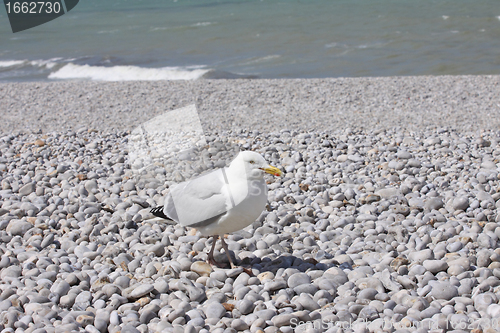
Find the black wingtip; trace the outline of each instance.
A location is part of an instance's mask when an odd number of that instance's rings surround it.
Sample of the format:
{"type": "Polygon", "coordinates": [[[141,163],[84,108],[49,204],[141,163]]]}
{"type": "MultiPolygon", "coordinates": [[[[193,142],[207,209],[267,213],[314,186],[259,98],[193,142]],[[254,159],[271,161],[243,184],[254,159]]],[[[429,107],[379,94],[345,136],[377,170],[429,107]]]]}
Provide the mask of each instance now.
{"type": "Polygon", "coordinates": [[[153,215],[164,219],[168,219],[168,218],[163,212],[164,207],[162,206],[157,206],[159,207],[152,208],[150,211],[153,215]]]}

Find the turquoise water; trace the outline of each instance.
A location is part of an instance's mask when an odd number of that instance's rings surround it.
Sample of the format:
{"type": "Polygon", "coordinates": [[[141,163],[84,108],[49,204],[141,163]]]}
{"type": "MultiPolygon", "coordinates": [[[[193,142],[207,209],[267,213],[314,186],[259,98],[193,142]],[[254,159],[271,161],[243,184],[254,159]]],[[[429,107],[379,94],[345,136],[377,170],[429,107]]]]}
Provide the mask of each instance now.
{"type": "Polygon", "coordinates": [[[289,1],[248,1],[82,0],[72,11],[49,23],[15,34],[10,29],[4,6],[0,6],[0,81],[84,79],[103,80],[224,78],[242,77],[277,78],[345,77],[409,75],[500,74],[500,4],[498,0],[471,1],[467,0],[419,1],[411,0],[289,1]]]}

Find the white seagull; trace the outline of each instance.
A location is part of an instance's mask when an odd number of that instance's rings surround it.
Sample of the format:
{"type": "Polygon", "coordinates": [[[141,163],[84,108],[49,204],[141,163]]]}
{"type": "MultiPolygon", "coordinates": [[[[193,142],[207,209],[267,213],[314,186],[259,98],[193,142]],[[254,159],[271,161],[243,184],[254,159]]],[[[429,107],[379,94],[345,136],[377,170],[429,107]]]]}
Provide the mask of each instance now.
{"type": "Polygon", "coordinates": [[[205,236],[213,236],[214,240],[207,259],[210,264],[220,266],[213,257],[217,238],[221,235],[221,243],[233,269],[234,265],[230,257],[228,248],[222,235],[240,230],[254,222],[260,215],[264,209],[267,201],[267,187],[264,177],[264,172],[280,177],[283,173],[277,168],[269,165],[260,154],[250,151],[243,151],[238,154],[228,167],[216,170],[192,180],[173,186],[164,201],[164,205],[152,209],[151,213],[158,217],[175,221],[183,226],[187,226],[198,229],[205,236]]]}

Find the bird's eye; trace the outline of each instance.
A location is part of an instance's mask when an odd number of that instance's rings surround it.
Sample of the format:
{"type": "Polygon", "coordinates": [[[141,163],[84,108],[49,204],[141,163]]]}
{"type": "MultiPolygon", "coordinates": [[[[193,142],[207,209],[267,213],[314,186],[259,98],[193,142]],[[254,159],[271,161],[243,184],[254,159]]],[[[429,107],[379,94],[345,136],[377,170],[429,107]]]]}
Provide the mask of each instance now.
{"type": "Polygon", "coordinates": [[[252,160],[248,162],[251,164],[254,164],[256,162],[252,160]]]}

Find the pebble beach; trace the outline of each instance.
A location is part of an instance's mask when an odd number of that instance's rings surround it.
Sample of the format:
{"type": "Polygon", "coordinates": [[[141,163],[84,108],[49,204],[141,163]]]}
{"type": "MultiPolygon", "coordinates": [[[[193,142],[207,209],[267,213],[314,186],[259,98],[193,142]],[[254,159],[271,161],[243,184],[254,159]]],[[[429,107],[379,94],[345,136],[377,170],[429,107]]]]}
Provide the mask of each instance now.
{"type": "MultiPolygon", "coordinates": [[[[500,76],[402,77],[272,80],[213,80],[103,83],[89,81],[0,83],[0,332],[124,332],[254,333],[299,332],[499,332],[500,321],[500,76]],[[170,185],[207,170],[226,166],[238,150],[254,150],[283,172],[283,177],[268,177],[268,207],[251,226],[225,237],[237,268],[218,269],[205,263],[212,241],[195,230],[159,220],[150,214],[150,208],[161,205],[170,185]],[[157,165],[138,174],[129,156],[131,131],[160,114],[192,104],[196,105],[207,146],[186,154],[173,155],[168,165],[157,165]]],[[[219,242],[216,248],[216,261],[228,262],[219,242]]]]}

